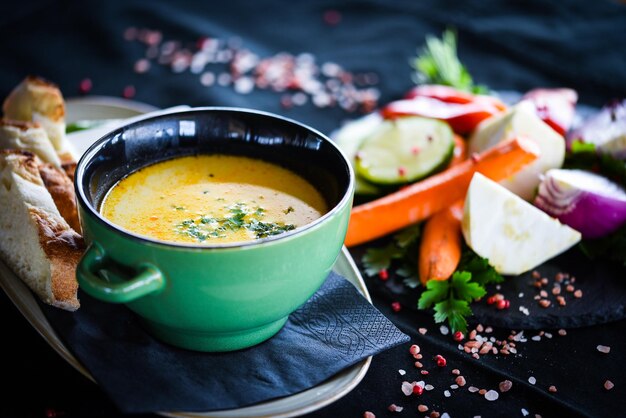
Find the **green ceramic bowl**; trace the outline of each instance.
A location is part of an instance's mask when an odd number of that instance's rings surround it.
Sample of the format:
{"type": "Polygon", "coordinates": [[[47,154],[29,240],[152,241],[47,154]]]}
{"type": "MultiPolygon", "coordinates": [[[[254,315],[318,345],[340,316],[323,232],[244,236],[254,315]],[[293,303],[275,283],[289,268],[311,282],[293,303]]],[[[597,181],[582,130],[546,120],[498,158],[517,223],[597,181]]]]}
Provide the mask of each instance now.
{"type": "Polygon", "coordinates": [[[302,124],[271,114],[244,109],[222,108],[199,108],[151,118],[125,126],[103,137],[87,150],[78,163],[75,175],[75,185],[82,228],[89,246],[77,269],[77,276],[81,289],[97,299],[113,303],[124,303],[137,314],[147,329],[156,337],[173,345],[199,351],[230,351],[255,345],[271,337],[281,329],[290,314],[315,293],[330,272],[344,241],[353,198],[354,176],[349,162],[337,147],[324,135],[302,124]],[[331,209],[316,221],[287,233],[251,242],[200,247],[152,240],[121,229],[101,216],[99,207],[107,191],[125,176],[151,163],[180,156],[201,153],[221,153],[254,157],[282,165],[302,175],[321,192],[331,209]]]}

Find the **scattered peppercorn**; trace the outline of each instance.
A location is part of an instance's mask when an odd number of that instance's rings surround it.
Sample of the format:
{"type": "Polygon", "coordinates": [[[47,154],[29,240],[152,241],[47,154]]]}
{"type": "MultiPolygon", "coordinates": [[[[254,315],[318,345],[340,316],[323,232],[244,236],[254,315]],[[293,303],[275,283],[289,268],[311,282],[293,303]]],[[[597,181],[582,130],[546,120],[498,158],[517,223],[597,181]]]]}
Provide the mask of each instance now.
{"type": "Polygon", "coordinates": [[[442,356],[440,355],[436,355],[435,358],[436,362],[438,367],[445,367],[447,363],[446,359],[442,356]]]}
{"type": "Polygon", "coordinates": [[[87,94],[92,88],[92,81],[88,78],[84,78],[86,79],[81,80],[79,86],[79,92],[82,94],[87,94]]]}

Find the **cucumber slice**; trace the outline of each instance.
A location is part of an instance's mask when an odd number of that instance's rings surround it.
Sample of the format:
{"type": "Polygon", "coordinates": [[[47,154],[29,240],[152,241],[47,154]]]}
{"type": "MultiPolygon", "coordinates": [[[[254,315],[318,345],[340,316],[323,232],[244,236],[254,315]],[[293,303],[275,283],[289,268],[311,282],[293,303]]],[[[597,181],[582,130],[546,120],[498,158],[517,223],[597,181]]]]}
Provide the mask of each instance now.
{"type": "Polygon", "coordinates": [[[396,185],[413,182],[429,175],[444,167],[451,159],[454,147],[453,133],[448,124],[437,120],[414,116],[383,121],[370,136],[363,140],[355,157],[355,166],[357,173],[369,182],[380,185],[396,185]]]}
{"type": "Polygon", "coordinates": [[[369,196],[377,196],[383,194],[381,188],[365,180],[357,175],[355,178],[355,193],[360,195],[369,196]]]}
{"type": "MultiPolygon", "coordinates": [[[[356,171],[356,163],[355,156],[363,141],[372,134],[382,122],[382,117],[377,113],[373,113],[359,119],[347,123],[330,135],[344,153],[356,171]]],[[[355,180],[355,193],[359,195],[370,196],[376,196],[380,195],[384,192],[375,185],[370,183],[363,179],[357,174],[355,180]]]]}

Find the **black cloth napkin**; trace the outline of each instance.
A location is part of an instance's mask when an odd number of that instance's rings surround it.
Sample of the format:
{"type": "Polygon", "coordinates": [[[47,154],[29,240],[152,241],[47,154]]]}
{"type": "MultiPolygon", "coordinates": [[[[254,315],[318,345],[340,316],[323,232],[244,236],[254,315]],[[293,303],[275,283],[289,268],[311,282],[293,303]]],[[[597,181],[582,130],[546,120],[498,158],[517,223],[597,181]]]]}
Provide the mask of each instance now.
{"type": "Polygon", "coordinates": [[[307,302],[291,315],[285,326],[276,336],[257,346],[231,353],[202,353],[177,348],[160,342],[147,333],[140,325],[138,317],[124,306],[100,302],[83,293],[81,297],[81,308],[73,314],[41,304],[45,315],[71,351],[93,376],[122,412],[129,413],[164,411],[206,411],[237,408],[297,393],[310,388],[326,380],[342,370],[370,356],[410,340],[375,308],[367,302],[347,280],[332,271],[323,285],[307,302]]]}

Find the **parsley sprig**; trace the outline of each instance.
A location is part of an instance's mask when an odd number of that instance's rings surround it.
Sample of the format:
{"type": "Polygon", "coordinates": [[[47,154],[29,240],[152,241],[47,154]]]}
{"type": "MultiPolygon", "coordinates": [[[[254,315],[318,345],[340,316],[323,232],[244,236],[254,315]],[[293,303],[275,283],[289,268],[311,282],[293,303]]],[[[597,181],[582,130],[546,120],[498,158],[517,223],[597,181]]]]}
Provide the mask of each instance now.
{"type": "MultiPolygon", "coordinates": [[[[457,270],[450,279],[442,281],[431,280],[427,282],[426,289],[422,292],[417,305],[418,309],[434,309],[434,316],[435,322],[440,323],[447,321],[453,332],[467,330],[467,318],[473,314],[469,304],[482,297],[486,294],[486,285],[493,283],[500,283],[505,279],[489,265],[488,260],[479,256],[466,246],[464,250],[457,270]]],[[[382,247],[368,249],[362,258],[365,273],[369,276],[375,276],[383,269],[388,270],[393,267],[396,274],[404,277],[404,283],[407,287],[415,288],[420,285],[418,274],[416,269],[421,229],[419,224],[401,231],[393,237],[393,241],[382,247]]]]}
{"type": "Polygon", "coordinates": [[[421,224],[417,224],[404,229],[395,234],[391,242],[385,246],[378,248],[372,247],[367,249],[362,258],[362,261],[365,272],[368,276],[375,276],[382,270],[389,270],[396,259],[401,265],[394,271],[399,275],[404,277],[404,283],[413,289],[419,285],[419,281],[416,271],[419,240],[421,233],[421,224]]]}
{"type": "Polygon", "coordinates": [[[447,321],[453,332],[460,331],[464,333],[467,329],[467,317],[473,314],[470,303],[483,297],[486,293],[485,286],[490,283],[499,283],[505,279],[491,267],[486,259],[479,256],[469,249],[465,249],[458,269],[450,279],[441,281],[431,280],[427,282],[426,289],[422,294],[418,302],[418,309],[428,309],[433,307],[435,312],[434,318],[436,323],[447,321]]]}

